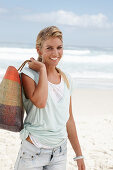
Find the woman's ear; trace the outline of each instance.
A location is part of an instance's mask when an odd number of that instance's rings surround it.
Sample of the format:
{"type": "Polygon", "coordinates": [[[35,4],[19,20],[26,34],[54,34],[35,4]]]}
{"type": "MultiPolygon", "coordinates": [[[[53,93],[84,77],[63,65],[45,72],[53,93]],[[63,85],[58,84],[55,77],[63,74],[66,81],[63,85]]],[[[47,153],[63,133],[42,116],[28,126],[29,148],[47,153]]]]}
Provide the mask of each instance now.
{"type": "Polygon", "coordinates": [[[41,52],[39,48],[37,48],[37,52],[39,55],[40,56],[41,56],[41,52]]]}

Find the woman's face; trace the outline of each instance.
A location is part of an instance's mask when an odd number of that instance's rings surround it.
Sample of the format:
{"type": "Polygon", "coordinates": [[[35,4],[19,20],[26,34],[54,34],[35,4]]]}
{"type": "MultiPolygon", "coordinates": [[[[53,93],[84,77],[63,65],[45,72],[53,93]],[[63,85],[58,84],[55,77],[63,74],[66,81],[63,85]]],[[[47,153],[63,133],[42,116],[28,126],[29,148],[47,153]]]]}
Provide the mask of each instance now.
{"type": "Polygon", "coordinates": [[[47,40],[45,40],[41,49],[40,54],[42,57],[42,59],[43,63],[44,63],[51,66],[56,66],[59,62],[62,57],[63,53],[63,44],[61,40],[59,38],[55,37],[56,38],[50,38],[47,40]]]}

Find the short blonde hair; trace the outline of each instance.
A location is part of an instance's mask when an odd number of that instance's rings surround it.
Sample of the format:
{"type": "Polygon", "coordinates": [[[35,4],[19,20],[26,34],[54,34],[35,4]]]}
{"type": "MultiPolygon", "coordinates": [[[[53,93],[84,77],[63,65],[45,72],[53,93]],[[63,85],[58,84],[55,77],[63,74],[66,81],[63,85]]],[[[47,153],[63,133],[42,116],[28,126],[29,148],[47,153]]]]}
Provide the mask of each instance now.
{"type": "Polygon", "coordinates": [[[42,46],[44,41],[50,38],[51,37],[57,37],[62,41],[63,41],[62,38],[62,33],[59,29],[58,27],[54,26],[49,26],[51,27],[47,27],[41,30],[38,35],[37,37],[36,44],[36,48],[39,48],[39,50],[42,46]]]}
{"type": "MultiPolygon", "coordinates": [[[[37,37],[36,44],[36,49],[42,50],[41,49],[43,45],[43,42],[48,39],[52,37],[55,38],[53,37],[57,37],[62,41],[63,41],[62,38],[62,32],[59,30],[60,29],[55,26],[49,26],[51,27],[47,27],[41,30],[38,35],[37,37]]],[[[42,57],[40,55],[38,58],[38,61],[42,61],[42,57]]]]}
{"type": "MultiPolygon", "coordinates": [[[[49,39],[50,38],[57,38],[55,37],[59,38],[63,43],[63,37],[62,33],[58,27],[54,26],[51,26],[47,27],[41,30],[38,35],[36,41],[36,49],[42,50],[41,49],[43,45],[43,43],[44,41],[49,39]]],[[[67,85],[68,89],[69,87],[69,83],[67,78],[63,72],[58,68],[55,69],[59,72],[60,76],[61,74],[64,80],[67,85]]],[[[39,54],[38,59],[38,61],[42,62],[42,58],[39,54]]]]}

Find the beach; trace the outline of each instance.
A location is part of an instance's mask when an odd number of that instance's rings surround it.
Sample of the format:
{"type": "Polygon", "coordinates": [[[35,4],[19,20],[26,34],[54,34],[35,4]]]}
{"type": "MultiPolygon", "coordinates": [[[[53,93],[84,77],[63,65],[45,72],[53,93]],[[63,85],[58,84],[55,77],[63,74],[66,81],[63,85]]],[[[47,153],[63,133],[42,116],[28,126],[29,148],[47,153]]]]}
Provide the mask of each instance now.
{"type": "MultiPolygon", "coordinates": [[[[83,88],[76,88],[73,93],[72,98],[73,113],[76,125],[78,136],[84,157],[85,165],[86,163],[86,169],[89,170],[109,170],[113,169],[113,130],[113,103],[112,105],[113,99],[113,90],[111,89],[103,89],[83,88]]],[[[19,133],[11,132],[4,130],[0,129],[0,170],[13,170],[15,161],[17,156],[20,145],[21,142],[19,137],[19,133]]],[[[77,167],[76,162],[73,161],[73,157],[75,156],[74,152],[71,146],[69,140],[67,145],[68,149],[67,158],[67,170],[77,170],[77,167]]]]}
{"type": "MultiPolygon", "coordinates": [[[[112,132],[113,126],[112,127],[113,121],[113,103],[112,105],[113,97],[113,90],[97,89],[76,89],[73,95],[73,111],[76,125],[79,139],[84,157],[85,157],[86,169],[89,170],[108,170],[113,169],[113,160],[112,162],[113,154],[113,130],[112,132]]],[[[74,165],[76,164],[72,161],[73,155],[72,149],[69,143],[68,145],[69,149],[67,170],[74,170],[74,165]]]]}

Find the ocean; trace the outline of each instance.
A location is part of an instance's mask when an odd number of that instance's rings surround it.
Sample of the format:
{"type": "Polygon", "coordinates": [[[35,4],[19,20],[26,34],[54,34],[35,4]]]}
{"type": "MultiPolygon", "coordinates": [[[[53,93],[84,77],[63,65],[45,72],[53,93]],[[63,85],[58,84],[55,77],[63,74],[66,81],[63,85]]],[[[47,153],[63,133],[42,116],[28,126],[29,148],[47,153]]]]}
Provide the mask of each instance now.
{"type": "MultiPolygon", "coordinates": [[[[78,47],[72,46],[70,47],[64,47],[64,51],[63,56],[60,62],[59,61],[58,67],[67,72],[72,76],[76,83],[77,88],[90,88],[109,89],[113,89],[113,48],[85,47],[78,47]]],[[[23,62],[33,56],[36,60],[37,58],[37,54],[36,49],[26,45],[26,46],[22,45],[22,44],[11,46],[7,44],[3,46],[0,43],[0,81],[1,81],[3,77],[8,66],[12,65],[18,68],[22,63],[23,62]]]]}

